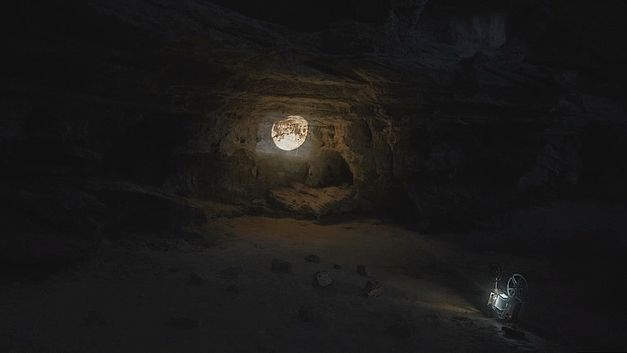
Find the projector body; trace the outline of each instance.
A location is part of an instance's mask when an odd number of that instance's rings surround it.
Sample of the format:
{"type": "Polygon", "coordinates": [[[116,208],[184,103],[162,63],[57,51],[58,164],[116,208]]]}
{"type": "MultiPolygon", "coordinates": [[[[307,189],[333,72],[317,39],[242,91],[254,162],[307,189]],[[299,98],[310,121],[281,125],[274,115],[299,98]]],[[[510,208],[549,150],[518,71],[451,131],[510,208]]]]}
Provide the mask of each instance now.
{"type": "Polygon", "coordinates": [[[514,322],[518,320],[518,315],[522,306],[522,302],[514,297],[515,298],[510,297],[503,291],[496,289],[491,291],[488,301],[488,306],[496,313],[498,317],[505,320],[514,322]]]}
{"type": "Polygon", "coordinates": [[[522,304],[526,301],[528,288],[526,279],[521,274],[514,274],[510,276],[507,282],[505,291],[499,288],[499,281],[502,275],[498,274],[495,283],[495,288],[491,291],[487,304],[496,314],[501,319],[514,322],[518,320],[518,316],[522,307],[522,304]]]}

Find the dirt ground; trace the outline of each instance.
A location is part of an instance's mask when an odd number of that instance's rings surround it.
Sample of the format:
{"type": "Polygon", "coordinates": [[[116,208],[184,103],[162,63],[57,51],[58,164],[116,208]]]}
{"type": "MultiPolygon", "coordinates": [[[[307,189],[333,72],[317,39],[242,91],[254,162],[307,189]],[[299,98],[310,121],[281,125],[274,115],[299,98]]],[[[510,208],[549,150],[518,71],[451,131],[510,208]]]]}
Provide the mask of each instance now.
{"type": "Polygon", "coordinates": [[[464,246],[453,237],[425,235],[373,219],[358,219],[329,224],[322,224],[306,220],[246,216],[235,218],[215,218],[200,230],[201,238],[187,241],[179,239],[109,241],[102,246],[96,257],[88,262],[41,279],[3,281],[0,285],[0,352],[314,352],[546,352],[569,351],[578,343],[569,341],[576,334],[552,320],[570,320],[568,316],[555,314],[555,305],[560,292],[567,284],[554,289],[548,261],[532,256],[525,257],[482,250],[479,246],[464,246]],[[484,305],[493,282],[487,265],[492,262],[500,262],[513,270],[528,274],[530,282],[530,303],[523,309],[520,325],[513,326],[491,318],[484,305]],[[313,276],[317,271],[328,271],[334,284],[323,288],[314,285],[313,276]],[[368,280],[377,280],[383,287],[382,295],[369,297],[363,293],[368,280]],[[513,327],[517,334],[513,336],[504,334],[503,326],[513,327]],[[275,259],[289,262],[289,269],[278,265],[273,269],[275,259]],[[357,272],[357,265],[365,266],[367,274],[357,272]]]}

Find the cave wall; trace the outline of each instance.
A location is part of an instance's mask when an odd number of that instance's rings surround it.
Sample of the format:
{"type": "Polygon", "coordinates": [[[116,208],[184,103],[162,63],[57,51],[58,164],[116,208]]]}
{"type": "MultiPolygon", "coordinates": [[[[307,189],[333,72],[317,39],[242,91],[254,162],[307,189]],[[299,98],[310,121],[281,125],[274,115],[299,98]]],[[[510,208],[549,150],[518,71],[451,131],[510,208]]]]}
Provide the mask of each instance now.
{"type": "MultiPolygon", "coordinates": [[[[530,1],[423,1],[365,2],[359,13],[340,11],[323,19],[324,26],[302,27],[261,14],[263,22],[205,1],[93,1],[71,1],[61,6],[24,1],[3,14],[10,70],[2,71],[0,150],[2,162],[3,227],[8,230],[3,249],[23,249],[26,258],[76,257],[95,246],[103,233],[138,233],[145,229],[170,236],[215,214],[203,206],[209,200],[242,206],[248,212],[304,212],[311,216],[339,212],[388,212],[415,222],[423,229],[437,230],[495,226],[494,216],[509,210],[554,200],[576,198],[617,203],[627,197],[626,178],[625,73],[621,14],[624,5],[530,1]],[[300,149],[285,154],[272,146],[267,130],[274,118],[293,114],[305,117],[311,125],[308,139],[300,149]],[[31,253],[42,239],[59,245],[45,254],[31,253]]],[[[276,3],[290,17],[297,9],[286,3],[276,3]]]]}

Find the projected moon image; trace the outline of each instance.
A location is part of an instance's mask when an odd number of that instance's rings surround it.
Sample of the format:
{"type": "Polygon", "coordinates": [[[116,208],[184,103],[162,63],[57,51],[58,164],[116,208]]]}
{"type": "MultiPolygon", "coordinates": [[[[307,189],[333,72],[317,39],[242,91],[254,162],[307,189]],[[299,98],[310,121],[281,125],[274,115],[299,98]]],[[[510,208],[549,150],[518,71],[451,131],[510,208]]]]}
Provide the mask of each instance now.
{"type": "Polygon", "coordinates": [[[305,142],[308,132],[308,121],[299,116],[289,116],[286,118],[273,123],[271,136],[272,136],[273,141],[278,148],[282,150],[289,151],[293,150],[301,146],[305,142]]]}

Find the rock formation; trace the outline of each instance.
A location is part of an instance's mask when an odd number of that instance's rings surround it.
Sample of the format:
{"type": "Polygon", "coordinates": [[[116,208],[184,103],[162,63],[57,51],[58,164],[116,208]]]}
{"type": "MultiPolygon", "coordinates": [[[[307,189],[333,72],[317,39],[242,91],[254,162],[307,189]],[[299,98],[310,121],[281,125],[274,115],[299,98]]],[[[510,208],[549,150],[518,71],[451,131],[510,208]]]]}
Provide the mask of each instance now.
{"type": "Polygon", "coordinates": [[[618,3],[519,1],[514,2],[433,0],[349,1],[346,6],[327,1],[315,4],[313,13],[284,0],[273,4],[254,2],[145,0],[94,0],[57,3],[20,2],[4,14],[7,62],[2,78],[0,143],[3,207],[1,257],[11,262],[72,259],[94,248],[103,234],[170,232],[174,236],[231,206],[251,212],[282,213],[311,217],[347,212],[385,212],[431,231],[489,226],[507,210],[561,198],[586,197],[606,201],[625,199],[627,174],[625,108],[625,42],[619,38],[626,26],[619,15],[625,6],[618,3]],[[300,115],[309,122],[309,135],[302,148],[283,152],[271,144],[271,122],[289,115],[300,115]],[[42,244],[51,244],[48,254],[33,252],[42,244]]]}

